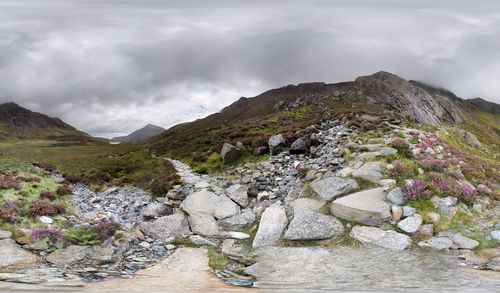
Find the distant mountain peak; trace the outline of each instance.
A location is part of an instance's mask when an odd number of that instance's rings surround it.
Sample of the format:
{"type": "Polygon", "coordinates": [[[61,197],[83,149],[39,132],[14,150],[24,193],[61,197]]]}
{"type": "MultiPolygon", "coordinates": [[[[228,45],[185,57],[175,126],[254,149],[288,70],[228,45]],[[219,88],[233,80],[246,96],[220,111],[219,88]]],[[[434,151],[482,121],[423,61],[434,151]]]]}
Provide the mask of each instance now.
{"type": "Polygon", "coordinates": [[[111,139],[112,142],[124,142],[122,143],[131,142],[137,142],[144,141],[165,131],[165,129],[159,126],[152,124],[147,124],[147,125],[137,130],[126,136],[116,137],[111,139]]]}

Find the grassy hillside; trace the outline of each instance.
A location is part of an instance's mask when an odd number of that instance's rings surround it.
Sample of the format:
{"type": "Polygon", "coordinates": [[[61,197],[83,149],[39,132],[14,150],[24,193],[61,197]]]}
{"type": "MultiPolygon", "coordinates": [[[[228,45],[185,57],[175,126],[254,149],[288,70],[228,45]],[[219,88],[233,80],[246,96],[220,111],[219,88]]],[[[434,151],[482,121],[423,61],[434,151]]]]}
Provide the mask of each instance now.
{"type": "Polygon", "coordinates": [[[59,141],[34,140],[14,143],[0,143],[0,164],[5,164],[10,161],[29,162],[40,162],[64,174],[69,181],[90,184],[97,188],[108,185],[117,185],[130,184],[157,192],[162,189],[178,182],[178,178],[172,165],[168,162],[162,161],[152,157],[148,150],[144,150],[138,146],[120,146],[105,144],[97,144],[62,146],[59,141]],[[162,181],[164,186],[157,186],[162,181]]]}

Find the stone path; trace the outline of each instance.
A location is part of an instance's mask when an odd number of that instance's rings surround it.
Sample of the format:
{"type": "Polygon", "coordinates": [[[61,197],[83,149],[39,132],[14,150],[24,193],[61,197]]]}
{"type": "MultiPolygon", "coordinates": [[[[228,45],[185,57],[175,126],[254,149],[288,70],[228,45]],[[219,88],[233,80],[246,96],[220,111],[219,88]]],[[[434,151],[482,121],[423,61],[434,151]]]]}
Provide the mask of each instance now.
{"type": "Polygon", "coordinates": [[[198,182],[205,181],[205,180],[201,178],[201,176],[193,172],[191,168],[188,165],[176,160],[168,158],[162,158],[163,160],[167,160],[171,162],[174,166],[177,171],[178,175],[188,184],[192,184],[194,185],[198,183],[198,182]]]}
{"type": "Polygon", "coordinates": [[[228,286],[212,272],[208,265],[208,258],[206,249],[198,248],[179,248],[171,256],[160,263],[154,266],[135,273],[133,278],[129,279],[119,279],[106,281],[87,285],[85,291],[95,292],[121,292],[125,291],[130,292],[138,291],[147,292],[184,292],[194,290],[201,290],[198,292],[236,292],[249,291],[242,288],[228,286]]]}

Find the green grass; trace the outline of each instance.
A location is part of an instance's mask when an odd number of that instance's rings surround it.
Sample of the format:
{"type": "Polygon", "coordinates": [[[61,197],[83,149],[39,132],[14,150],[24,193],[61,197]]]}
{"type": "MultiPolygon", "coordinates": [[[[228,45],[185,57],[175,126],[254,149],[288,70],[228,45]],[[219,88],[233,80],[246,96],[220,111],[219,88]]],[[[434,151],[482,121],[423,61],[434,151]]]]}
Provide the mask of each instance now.
{"type": "Polygon", "coordinates": [[[209,261],[209,267],[213,269],[214,270],[219,270],[223,268],[230,262],[229,258],[224,255],[217,250],[217,248],[209,246],[208,248],[207,246],[207,250],[209,261]]]}
{"type": "Polygon", "coordinates": [[[105,145],[101,144],[69,146],[60,146],[54,141],[24,141],[20,143],[0,143],[0,153],[4,155],[0,160],[0,165],[5,169],[17,164],[26,165],[35,161],[53,164],[58,171],[66,175],[72,175],[81,176],[83,182],[91,185],[100,186],[109,184],[118,185],[131,184],[145,189],[149,188],[152,181],[175,173],[175,169],[169,162],[160,160],[152,157],[148,149],[140,145],[105,145]]]}

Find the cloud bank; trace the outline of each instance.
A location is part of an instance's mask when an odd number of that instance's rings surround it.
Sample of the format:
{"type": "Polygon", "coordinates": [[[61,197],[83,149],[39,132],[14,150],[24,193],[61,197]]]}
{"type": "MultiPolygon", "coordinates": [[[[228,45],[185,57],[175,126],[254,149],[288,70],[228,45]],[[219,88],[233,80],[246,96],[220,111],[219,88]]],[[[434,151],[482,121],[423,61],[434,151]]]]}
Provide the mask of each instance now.
{"type": "Polygon", "coordinates": [[[254,96],[268,89],[294,83],[313,81],[336,82],[349,80],[381,70],[391,71],[405,78],[418,80],[446,88],[465,98],[482,97],[500,104],[500,1],[489,0],[400,1],[396,0],[374,1],[369,0],[297,1],[228,1],[82,0],[2,0],[0,7],[0,102],[14,101],[28,108],[61,118],[75,127],[95,135],[112,136],[130,132],[148,123],[167,127],[215,112],[242,96],[254,96]]]}

